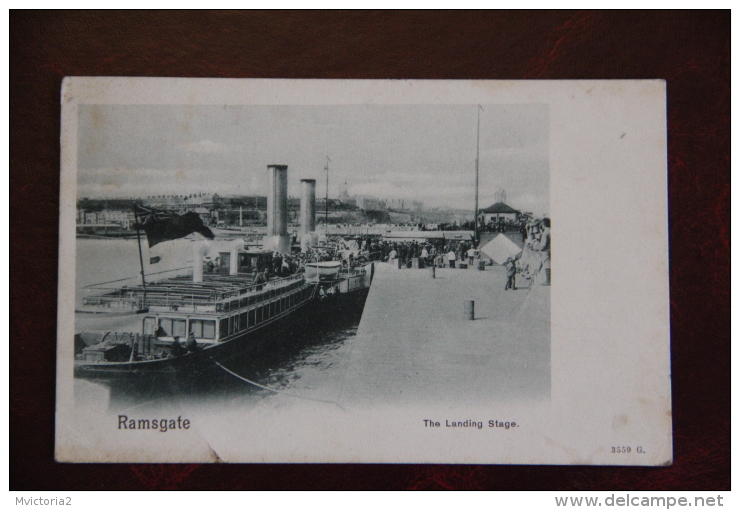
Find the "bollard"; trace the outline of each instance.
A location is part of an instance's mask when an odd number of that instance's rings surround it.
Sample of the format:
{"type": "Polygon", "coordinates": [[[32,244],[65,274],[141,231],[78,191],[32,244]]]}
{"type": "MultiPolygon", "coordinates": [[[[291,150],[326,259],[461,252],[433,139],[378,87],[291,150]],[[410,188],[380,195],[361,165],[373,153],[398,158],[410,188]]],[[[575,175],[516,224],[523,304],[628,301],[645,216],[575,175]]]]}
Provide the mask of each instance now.
{"type": "Polygon", "coordinates": [[[431,267],[431,271],[432,279],[436,279],[436,268],[433,264],[431,267]]]}
{"type": "Polygon", "coordinates": [[[475,319],[474,314],[474,301],[472,300],[467,300],[465,303],[465,311],[466,319],[469,320],[473,320],[475,319]]]}

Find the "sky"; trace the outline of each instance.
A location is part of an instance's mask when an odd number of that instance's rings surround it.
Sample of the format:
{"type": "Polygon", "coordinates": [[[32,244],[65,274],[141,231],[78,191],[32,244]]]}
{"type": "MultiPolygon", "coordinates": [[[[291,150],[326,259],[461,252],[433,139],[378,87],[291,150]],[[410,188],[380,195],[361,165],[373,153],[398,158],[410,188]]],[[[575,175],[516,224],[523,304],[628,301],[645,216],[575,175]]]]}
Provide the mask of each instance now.
{"type": "MultiPolygon", "coordinates": [[[[317,179],[317,197],[325,195],[327,155],[329,159],[329,197],[335,197],[346,187],[348,194],[423,201],[425,208],[444,207],[474,210],[477,117],[478,105],[324,105],[320,106],[188,105],[80,105],[78,129],[78,196],[92,198],[120,198],[199,193],[266,195],[268,182],[267,164],[288,164],[289,196],[300,196],[300,179],[317,179]]],[[[549,121],[547,104],[519,104],[515,105],[483,105],[480,112],[479,207],[491,206],[497,189],[505,189],[508,204],[520,210],[543,214],[549,212],[549,121]]]]}

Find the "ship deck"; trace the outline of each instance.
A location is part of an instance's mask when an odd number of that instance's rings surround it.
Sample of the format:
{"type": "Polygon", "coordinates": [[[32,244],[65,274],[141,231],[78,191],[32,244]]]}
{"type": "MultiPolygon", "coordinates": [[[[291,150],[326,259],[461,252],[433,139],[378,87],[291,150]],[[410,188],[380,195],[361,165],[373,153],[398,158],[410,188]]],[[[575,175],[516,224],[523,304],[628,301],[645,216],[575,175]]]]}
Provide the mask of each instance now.
{"type": "Polygon", "coordinates": [[[283,278],[274,279],[262,284],[255,284],[253,275],[241,274],[234,275],[214,273],[205,273],[201,282],[192,282],[192,276],[186,275],[172,277],[141,285],[126,286],[115,288],[96,287],[88,289],[95,292],[83,298],[83,304],[90,306],[104,306],[110,308],[123,308],[130,307],[132,303],[142,299],[146,295],[147,306],[188,306],[192,307],[212,305],[233,298],[250,294],[277,292],[299,280],[303,275],[294,275],[283,278]]]}

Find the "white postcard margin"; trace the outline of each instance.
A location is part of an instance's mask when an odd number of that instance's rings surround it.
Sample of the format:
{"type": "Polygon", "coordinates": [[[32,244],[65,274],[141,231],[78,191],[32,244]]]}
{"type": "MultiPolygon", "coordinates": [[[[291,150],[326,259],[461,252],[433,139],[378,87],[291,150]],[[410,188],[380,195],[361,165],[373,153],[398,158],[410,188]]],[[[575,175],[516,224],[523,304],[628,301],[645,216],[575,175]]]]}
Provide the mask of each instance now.
{"type": "Polygon", "coordinates": [[[67,78],[63,84],[62,99],[59,306],[57,368],[56,457],[61,462],[349,462],[665,465],[672,461],[669,313],[665,82],[661,81],[395,81],[263,80],[144,78],[67,78]],[[550,215],[553,220],[553,285],[551,289],[551,401],[544,405],[504,405],[496,409],[460,409],[452,412],[511,417],[524,425],[514,435],[424,434],[418,424],[427,414],[451,413],[450,409],[380,407],[349,413],[304,404],[253,412],[248,419],[225,412],[223,416],[200,415],[192,435],[117,435],[115,418],[102,409],[80,409],[74,405],[72,349],[74,330],[77,105],[85,104],[480,104],[546,103],[550,112],[550,215]],[[631,446],[629,456],[614,452],[614,447],[631,446]]]}

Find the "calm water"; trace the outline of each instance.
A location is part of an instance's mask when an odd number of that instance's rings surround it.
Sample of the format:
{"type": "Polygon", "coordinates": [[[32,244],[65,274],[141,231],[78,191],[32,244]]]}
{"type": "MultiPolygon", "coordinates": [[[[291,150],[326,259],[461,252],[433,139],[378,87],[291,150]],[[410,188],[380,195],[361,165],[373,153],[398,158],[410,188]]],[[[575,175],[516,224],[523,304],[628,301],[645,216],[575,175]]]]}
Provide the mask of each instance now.
{"type": "MultiPolygon", "coordinates": [[[[344,309],[341,314],[308,312],[296,323],[272,335],[257,350],[223,360],[222,364],[240,377],[235,376],[214,365],[206,374],[191,378],[141,377],[113,383],[97,383],[84,380],[75,380],[75,399],[83,405],[108,408],[111,413],[140,406],[157,405],[156,402],[219,403],[246,405],[254,404],[281,393],[311,394],[305,387],[321,386],[321,393],[334,394],[333,387],[341,378],[337,372],[339,363],[348,347],[348,342],[356,333],[362,313],[362,304],[344,309]]],[[[113,285],[136,283],[139,269],[137,240],[94,240],[84,239],[77,242],[77,303],[81,305],[81,296],[85,286],[95,283],[131,278],[113,285]]],[[[191,265],[189,258],[192,251],[186,240],[166,265],[156,264],[159,271],[191,265]]],[[[147,267],[147,273],[154,272],[153,268],[147,267]]]]}

